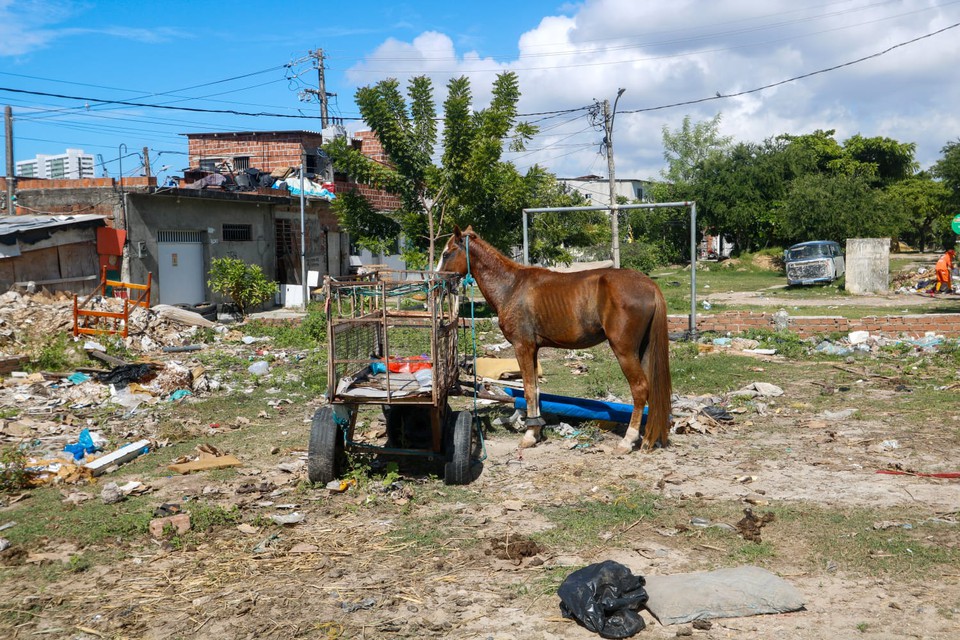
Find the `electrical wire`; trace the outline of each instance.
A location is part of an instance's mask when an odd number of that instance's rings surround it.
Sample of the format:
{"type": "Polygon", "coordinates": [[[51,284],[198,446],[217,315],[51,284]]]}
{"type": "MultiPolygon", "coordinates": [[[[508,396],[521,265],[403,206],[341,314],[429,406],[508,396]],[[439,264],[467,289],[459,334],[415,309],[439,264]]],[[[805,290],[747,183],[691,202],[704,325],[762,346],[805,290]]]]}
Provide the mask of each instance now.
{"type": "Polygon", "coordinates": [[[783,80],[751,89],[728,94],[718,92],[714,96],[653,107],[629,110],[620,110],[620,113],[640,113],[696,104],[717,100],[737,97],[759,92],[788,83],[847,67],[872,59],[877,58],[897,49],[940,34],[955,28],[960,27],[960,23],[955,23],[941,29],[891,46],[881,51],[850,61],[796,76],[783,80]]]}

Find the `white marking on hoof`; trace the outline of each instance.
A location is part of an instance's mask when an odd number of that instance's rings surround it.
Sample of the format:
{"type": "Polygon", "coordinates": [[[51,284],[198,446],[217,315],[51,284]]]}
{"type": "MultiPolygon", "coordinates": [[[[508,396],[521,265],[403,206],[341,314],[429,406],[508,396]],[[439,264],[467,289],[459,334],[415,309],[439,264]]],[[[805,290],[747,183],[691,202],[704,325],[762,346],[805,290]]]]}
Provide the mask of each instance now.
{"type": "Polygon", "coordinates": [[[627,455],[633,452],[633,441],[631,441],[626,438],[624,438],[618,445],[616,448],[616,455],[627,455]]]}
{"type": "Polygon", "coordinates": [[[539,440],[535,434],[532,430],[528,430],[523,437],[520,442],[519,448],[530,448],[536,446],[539,440]]]}

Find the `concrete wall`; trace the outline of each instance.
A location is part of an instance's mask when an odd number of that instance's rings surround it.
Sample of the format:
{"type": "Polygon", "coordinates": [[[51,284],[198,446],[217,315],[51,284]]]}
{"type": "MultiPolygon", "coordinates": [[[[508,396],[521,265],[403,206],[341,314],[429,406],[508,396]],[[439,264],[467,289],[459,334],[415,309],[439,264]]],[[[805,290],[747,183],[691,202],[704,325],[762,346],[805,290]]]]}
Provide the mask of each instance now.
{"type": "Polygon", "coordinates": [[[860,294],[887,293],[889,289],[889,260],[890,238],[849,238],[846,243],[845,262],[846,268],[845,289],[853,294],[860,294]]]}
{"type": "Polygon", "coordinates": [[[165,230],[202,231],[204,269],[203,280],[206,299],[217,302],[224,301],[214,296],[205,282],[213,258],[236,257],[247,263],[260,265],[269,279],[276,280],[276,251],[273,204],[233,199],[209,199],[205,198],[147,195],[129,195],[127,203],[130,276],[132,282],[145,283],[148,273],[153,273],[154,292],[152,296],[154,303],[165,303],[158,261],[157,231],[165,230]],[[252,228],[252,241],[223,242],[221,229],[223,224],[250,224],[252,228]]]}

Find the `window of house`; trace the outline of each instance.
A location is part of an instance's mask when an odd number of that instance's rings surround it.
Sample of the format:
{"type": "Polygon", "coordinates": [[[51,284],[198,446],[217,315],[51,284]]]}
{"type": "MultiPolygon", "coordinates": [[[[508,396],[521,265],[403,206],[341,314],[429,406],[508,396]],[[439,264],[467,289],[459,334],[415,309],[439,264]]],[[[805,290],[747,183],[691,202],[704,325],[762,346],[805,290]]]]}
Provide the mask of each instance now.
{"type": "Polygon", "coordinates": [[[204,171],[215,172],[219,171],[219,166],[222,160],[218,158],[203,158],[199,160],[200,169],[204,171]]]}
{"type": "Polygon", "coordinates": [[[222,238],[224,242],[235,241],[252,241],[252,225],[246,224],[222,224],[222,238]]]}
{"type": "Polygon", "coordinates": [[[243,171],[250,168],[250,157],[246,156],[242,157],[233,157],[233,166],[234,170],[238,172],[243,171]]]}

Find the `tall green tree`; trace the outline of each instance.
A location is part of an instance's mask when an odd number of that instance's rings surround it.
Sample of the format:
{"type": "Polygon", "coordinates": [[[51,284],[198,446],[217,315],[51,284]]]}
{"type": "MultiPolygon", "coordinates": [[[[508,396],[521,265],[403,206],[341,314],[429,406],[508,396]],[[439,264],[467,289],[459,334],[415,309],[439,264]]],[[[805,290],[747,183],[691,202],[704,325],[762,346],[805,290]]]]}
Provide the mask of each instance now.
{"type": "Polygon", "coordinates": [[[728,152],[716,155],[704,162],[694,186],[693,193],[698,205],[699,220],[711,234],[732,238],[739,251],[750,251],[777,242],[779,235],[776,212],[782,205],[789,187],[790,170],[788,160],[783,151],[783,140],[770,139],[761,144],[741,143],[734,145],[728,152]]]}
{"type": "Polygon", "coordinates": [[[722,114],[719,113],[711,119],[694,123],[689,115],[685,116],[681,127],[673,132],[665,125],[662,130],[662,137],[666,167],[660,173],[665,182],[654,185],[653,198],[659,202],[688,199],[699,169],[708,159],[719,155],[731,145],[732,136],[721,136],[719,130],[722,114]]]}
{"type": "Polygon", "coordinates": [[[960,139],[947,143],[941,150],[942,157],[933,165],[931,172],[934,177],[942,181],[949,191],[949,203],[954,209],[954,213],[960,213],[960,139]]]}
{"type": "Polygon", "coordinates": [[[407,244],[401,249],[408,264],[422,267],[427,261],[431,241],[430,226],[432,220],[435,233],[454,224],[471,224],[482,236],[503,249],[517,242],[520,211],[529,202],[532,187],[512,164],[500,160],[505,142],[518,151],[537,132],[534,126],[517,121],[517,104],[520,94],[516,73],[502,73],[494,82],[490,106],[478,111],[471,111],[472,96],[468,79],[461,77],[450,80],[444,107],[443,146],[440,165],[436,165],[437,117],[431,80],[423,75],[410,80],[406,101],[396,79],[384,80],[373,86],[357,89],[356,100],[364,119],[378,137],[391,163],[382,165],[364,156],[341,138],[324,147],[336,165],[359,181],[398,195],[403,205],[394,212],[376,212],[361,195],[336,200],[335,208],[343,223],[362,245],[375,246],[396,238],[398,229],[407,244]],[[385,216],[389,220],[374,224],[374,216],[385,216]]]}
{"type": "Polygon", "coordinates": [[[927,173],[921,173],[893,184],[886,189],[886,195],[901,221],[900,238],[915,246],[921,251],[925,251],[929,242],[936,239],[937,234],[951,218],[948,204],[950,191],[945,183],[933,180],[927,173]]]}
{"type": "Polygon", "coordinates": [[[832,240],[843,243],[849,237],[894,237],[900,227],[896,214],[881,190],[873,188],[870,179],[863,176],[809,174],[795,179],[791,183],[783,207],[778,210],[779,224],[782,235],[789,243],[813,240],[832,240]]]}
{"type": "Polygon", "coordinates": [[[857,133],[845,141],[843,147],[844,155],[852,161],[860,164],[869,166],[878,183],[882,185],[889,185],[912,176],[919,168],[915,160],[916,143],[901,143],[886,137],[876,137],[866,138],[857,133]]]}

